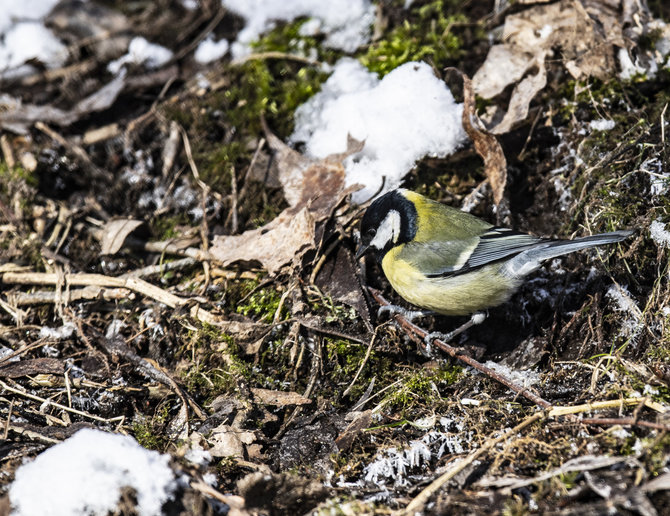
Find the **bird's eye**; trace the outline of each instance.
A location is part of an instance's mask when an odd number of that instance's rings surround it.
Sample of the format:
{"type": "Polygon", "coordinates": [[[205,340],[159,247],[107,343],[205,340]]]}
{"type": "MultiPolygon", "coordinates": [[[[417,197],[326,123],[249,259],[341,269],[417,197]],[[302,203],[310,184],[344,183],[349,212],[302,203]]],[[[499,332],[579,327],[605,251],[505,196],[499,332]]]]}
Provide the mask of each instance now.
{"type": "Polygon", "coordinates": [[[376,234],[376,229],[372,228],[370,228],[369,230],[368,228],[367,234],[370,238],[374,237],[376,234]]]}

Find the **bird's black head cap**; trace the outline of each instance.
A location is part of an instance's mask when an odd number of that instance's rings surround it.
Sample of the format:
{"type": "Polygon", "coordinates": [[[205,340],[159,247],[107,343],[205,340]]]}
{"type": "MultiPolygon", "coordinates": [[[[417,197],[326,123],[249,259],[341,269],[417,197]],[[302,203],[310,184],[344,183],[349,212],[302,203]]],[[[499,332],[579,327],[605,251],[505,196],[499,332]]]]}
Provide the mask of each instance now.
{"type": "Polygon", "coordinates": [[[360,257],[370,249],[374,251],[378,260],[381,260],[388,251],[395,246],[412,241],[417,231],[417,211],[415,205],[404,195],[402,190],[393,190],[376,199],[367,209],[362,219],[360,228],[361,238],[361,243],[356,256],[360,257]]]}

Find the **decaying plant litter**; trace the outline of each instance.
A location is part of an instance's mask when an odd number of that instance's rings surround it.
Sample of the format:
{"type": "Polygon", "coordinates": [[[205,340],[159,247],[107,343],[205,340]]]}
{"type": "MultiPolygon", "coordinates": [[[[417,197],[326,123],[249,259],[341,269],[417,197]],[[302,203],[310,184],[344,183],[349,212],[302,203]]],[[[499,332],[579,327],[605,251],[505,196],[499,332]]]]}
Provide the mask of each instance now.
{"type": "MultiPolygon", "coordinates": [[[[301,20],[277,23],[244,58],[198,65],[192,53],[210,33],[233,40],[245,21],[212,0],[191,11],[178,2],[104,2],[85,35],[66,1],[51,14],[51,25],[68,36],[70,58],[61,70],[44,69],[0,82],[0,149],[0,395],[3,511],[11,506],[10,487],[20,466],[86,428],[132,436],[142,447],[169,455],[171,468],[185,479],[162,510],[166,514],[389,514],[665,514],[670,500],[670,295],[668,259],[670,208],[669,92],[670,14],[661,2],[571,0],[503,3],[424,0],[412,2],[379,1],[372,41],[351,54],[322,45],[324,37],[300,34],[301,20]],[[463,320],[432,317],[417,327],[396,314],[390,321],[376,316],[380,304],[400,303],[374,260],[355,263],[354,252],[362,206],[350,198],[361,186],[347,183],[347,160],[364,150],[365,142],[351,137],[343,153],[317,159],[289,141],[295,109],[318,92],[336,61],[349,54],[381,77],[404,62],[425,61],[464,104],[462,122],[470,141],[448,157],[426,157],[404,178],[404,186],[492,221],[541,236],[568,237],[624,228],[636,229],[635,236],[618,246],[580,253],[546,264],[506,305],[490,310],[488,319],[453,342],[423,346],[425,331],[452,329],[463,320]],[[132,34],[168,46],[174,57],[154,69],[130,65],[124,74],[111,76],[106,65],[126,52],[132,34]]],[[[136,514],[133,490],[119,499],[118,514],[136,514]]]]}

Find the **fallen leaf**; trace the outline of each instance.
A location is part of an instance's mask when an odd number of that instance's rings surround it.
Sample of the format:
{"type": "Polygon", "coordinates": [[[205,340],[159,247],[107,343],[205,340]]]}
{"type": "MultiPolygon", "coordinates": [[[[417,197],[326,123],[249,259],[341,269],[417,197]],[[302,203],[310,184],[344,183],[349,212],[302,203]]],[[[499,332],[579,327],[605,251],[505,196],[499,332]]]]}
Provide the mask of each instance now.
{"type": "Polygon", "coordinates": [[[280,407],[288,405],[304,405],[312,403],[311,399],[303,396],[295,392],[278,391],[259,388],[250,388],[253,394],[256,402],[263,404],[278,406],[280,407]]]}
{"type": "Polygon", "coordinates": [[[642,486],[641,489],[646,492],[654,492],[662,490],[666,491],[670,491],[670,473],[665,473],[660,475],[642,486]]]}
{"type": "Polygon", "coordinates": [[[342,198],[353,190],[344,186],[345,174],[342,160],[351,153],[359,152],[363,144],[353,139],[349,139],[347,152],[327,157],[321,161],[305,157],[285,144],[265,127],[268,144],[274,150],[279,171],[278,178],[289,207],[269,223],[260,228],[247,231],[240,235],[222,236],[215,236],[210,251],[212,256],[224,266],[237,261],[247,262],[258,261],[270,274],[274,274],[283,266],[297,259],[308,249],[313,248],[315,244],[316,224],[330,215],[332,210],[342,198]]]}
{"type": "Polygon", "coordinates": [[[349,449],[357,436],[361,434],[363,430],[369,427],[372,421],[372,410],[368,410],[358,413],[355,418],[335,440],[336,445],[341,452],[349,449]]]}
{"type": "Polygon", "coordinates": [[[644,7],[628,0],[601,2],[592,2],[576,0],[564,0],[555,3],[535,4],[505,17],[500,43],[491,47],[485,61],[472,78],[475,94],[488,100],[500,94],[509,86],[516,83],[506,114],[499,124],[488,128],[492,134],[503,134],[510,131],[516,123],[526,118],[530,102],[546,85],[546,58],[552,59],[551,63],[561,63],[571,76],[581,80],[591,76],[605,80],[617,72],[617,52],[635,46],[635,40],[648,31],[641,22],[649,19],[648,13],[644,7]]]}
{"type": "Polygon", "coordinates": [[[545,87],[547,82],[547,76],[544,61],[544,54],[542,53],[536,57],[532,63],[537,69],[537,73],[534,75],[527,76],[515,86],[508,107],[508,109],[501,122],[489,129],[492,134],[504,134],[510,131],[517,122],[525,120],[528,114],[530,103],[537,93],[545,87]]]}
{"type": "Polygon", "coordinates": [[[335,300],[352,307],[357,310],[364,320],[370,320],[369,309],[360,282],[354,262],[352,254],[345,246],[339,246],[336,253],[333,253],[325,262],[315,279],[315,284],[323,291],[329,295],[335,300]]]}
{"type": "Polygon", "coordinates": [[[499,207],[503,201],[507,178],[507,170],[506,159],[497,138],[485,129],[484,125],[476,114],[475,97],[472,82],[469,77],[453,67],[447,70],[454,70],[462,77],[463,85],[464,107],[462,117],[463,126],[466,132],[473,142],[476,152],[484,159],[485,172],[493,193],[493,200],[499,207]]]}
{"type": "Polygon", "coordinates": [[[143,224],[141,220],[127,219],[121,219],[108,221],[102,229],[101,250],[101,254],[106,255],[114,255],[119,251],[130,234],[143,224]]]}
{"type": "Polygon", "coordinates": [[[257,439],[253,432],[234,428],[229,425],[223,424],[213,429],[207,440],[212,447],[207,451],[214,457],[235,457],[244,458],[245,445],[252,444],[257,439]]]}
{"type": "Polygon", "coordinates": [[[289,263],[302,251],[314,244],[314,219],[307,208],[303,208],[300,212],[293,214],[286,210],[269,223],[258,229],[247,231],[241,235],[225,236],[215,236],[210,252],[221,265],[225,266],[231,263],[239,261],[248,262],[257,261],[271,274],[277,272],[284,264],[289,263]]]}

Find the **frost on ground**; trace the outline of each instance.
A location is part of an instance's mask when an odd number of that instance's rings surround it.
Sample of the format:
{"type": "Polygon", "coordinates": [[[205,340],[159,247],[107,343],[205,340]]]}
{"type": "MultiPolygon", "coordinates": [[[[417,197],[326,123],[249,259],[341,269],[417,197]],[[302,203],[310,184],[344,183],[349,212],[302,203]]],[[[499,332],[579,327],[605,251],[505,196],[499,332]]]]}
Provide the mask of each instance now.
{"type": "Polygon", "coordinates": [[[659,220],[654,220],[650,225],[650,235],[653,241],[660,247],[670,247],[670,232],[666,228],[665,224],[659,220]]]}
{"type": "Polygon", "coordinates": [[[621,326],[620,335],[628,337],[633,341],[639,334],[644,326],[642,313],[636,302],[631,296],[626,286],[615,284],[608,289],[606,295],[614,304],[614,310],[628,315],[628,317],[622,319],[621,326]]]}
{"type": "Polygon", "coordinates": [[[271,29],[277,21],[291,21],[300,17],[309,17],[309,21],[303,25],[302,31],[305,35],[326,34],[325,46],[351,52],[370,40],[371,28],[375,18],[375,6],[368,0],[331,0],[327,2],[319,0],[285,0],[280,2],[275,0],[222,0],[223,6],[245,19],[247,25],[239,33],[236,41],[231,46],[232,55],[236,58],[242,57],[250,52],[250,44],[263,33],[271,29]]]}
{"type": "Polygon", "coordinates": [[[407,475],[411,473],[413,469],[426,465],[432,460],[437,460],[445,454],[460,454],[466,451],[464,444],[472,440],[472,433],[461,434],[462,427],[449,418],[445,417],[440,419],[441,426],[448,431],[453,425],[458,430],[457,434],[435,430],[428,431],[421,439],[411,441],[407,447],[399,450],[395,447],[388,448],[378,453],[373,461],[364,468],[363,477],[363,482],[383,486],[388,480],[393,480],[396,485],[403,485],[407,483],[407,475]]]}
{"type": "Polygon", "coordinates": [[[115,512],[123,487],[131,487],[136,493],[138,514],[145,516],[160,515],[163,504],[170,499],[176,486],[174,475],[168,464],[170,457],[142,448],[133,438],[85,428],[62,443],[54,446],[17,470],[15,480],[8,492],[15,516],[102,515],[115,512]]]}
{"type": "Polygon", "coordinates": [[[355,203],[365,201],[379,189],[383,182],[385,191],[396,187],[417,161],[425,156],[444,157],[454,152],[467,139],[461,123],[462,104],[458,104],[442,80],[435,76],[430,66],[424,63],[412,62],[400,66],[380,80],[355,60],[346,58],[336,63],[333,73],[323,86],[321,91],[297,109],[295,130],[291,137],[292,142],[304,142],[307,154],[319,158],[346,151],[347,135],[365,142],[364,150],[347,158],[344,162],[348,185],[360,184],[365,187],[354,196],[355,203]]]}
{"type": "Polygon", "coordinates": [[[484,365],[499,374],[511,379],[515,383],[527,387],[537,384],[541,379],[540,373],[536,371],[513,369],[505,365],[492,361],[488,361],[484,363],[484,365]]]}

